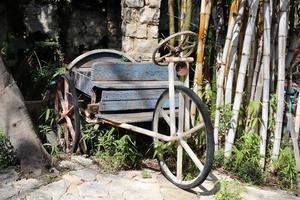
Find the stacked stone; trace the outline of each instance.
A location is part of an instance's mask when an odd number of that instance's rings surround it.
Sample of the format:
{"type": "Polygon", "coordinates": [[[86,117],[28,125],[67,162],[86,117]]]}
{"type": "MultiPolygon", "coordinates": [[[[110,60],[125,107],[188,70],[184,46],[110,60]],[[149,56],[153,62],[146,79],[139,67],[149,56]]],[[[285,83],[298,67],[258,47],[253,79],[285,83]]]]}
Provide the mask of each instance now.
{"type": "Polygon", "coordinates": [[[159,23],[160,11],[161,0],[122,0],[121,4],[122,6],[122,50],[131,56],[138,61],[147,61],[151,60],[152,54],[158,44],[158,27],[159,23]]]}

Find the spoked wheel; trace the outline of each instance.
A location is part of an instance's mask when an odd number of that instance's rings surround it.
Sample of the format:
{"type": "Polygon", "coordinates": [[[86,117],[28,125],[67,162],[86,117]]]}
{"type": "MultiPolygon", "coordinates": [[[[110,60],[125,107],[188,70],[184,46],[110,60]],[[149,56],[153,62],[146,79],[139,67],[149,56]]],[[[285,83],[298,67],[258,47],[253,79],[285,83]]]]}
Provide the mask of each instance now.
{"type": "Polygon", "coordinates": [[[79,112],[78,101],[75,88],[73,82],[71,78],[68,74],[64,74],[58,78],[57,82],[57,86],[54,92],[54,110],[56,117],[56,127],[57,133],[60,138],[60,143],[64,151],[69,153],[70,152],[75,153],[77,150],[80,138],[80,119],[79,112]]]}
{"type": "Polygon", "coordinates": [[[208,111],[205,105],[201,101],[199,97],[190,89],[182,86],[175,86],[175,102],[176,107],[175,112],[175,124],[176,132],[171,135],[171,121],[169,107],[169,91],[167,90],[161,95],[156,105],[153,118],[153,131],[166,135],[178,136],[180,138],[178,141],[170,142],[154,139],[154,143],[155,153],[158,158],[159,164],[162,172],[166,178],[179,187],[185,189],[189,189],[197,186],[205,180],[211,169],[213,161],[214,151],[214,147],[213,130],[208,111]],[[195,104],[197,108],[195,112],[191,110],[191,104],[195,104]]]}
{"type": "Polygon", "coordinates": [[[197,36],[194,32],[188,31],[182,31],[169,36],[160,42],[155,50],[152,55],[152,62],[158,65],[165,65],[165,58],[174,56],[175,57],[187,57],[192,54],[196,46],[197,36]],[[165,52],[161,54],[163,55],[157,56],[157,54],[163,52],[165,52]]]}

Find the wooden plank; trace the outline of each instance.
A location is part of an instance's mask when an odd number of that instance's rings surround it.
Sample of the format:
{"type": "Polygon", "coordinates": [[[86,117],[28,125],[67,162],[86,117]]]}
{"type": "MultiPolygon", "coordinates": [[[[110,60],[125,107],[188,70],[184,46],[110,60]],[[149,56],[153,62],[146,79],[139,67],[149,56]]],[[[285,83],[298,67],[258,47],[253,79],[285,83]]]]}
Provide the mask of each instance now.
{"type": "Polygon", "coordinates": [[[74,71],[73,72],[74,76],[74,80],[75,88],[89,96],[91,96],[92,92],[93,84],[90,78],[86,75],[85,74],[74,71]]]}
{"type": "Polygon", "coordinates": [[[115,114],[97,114],[96,117],[100,119],[104,119],[118,123],[128,123],[145,122],[152,121],[153,113],[154,112],[140,112],[138,113],[131,113],[119,114],[121,113],[115,114]]]}
{"type": "Polygon", "coordinates": [[[154,109],[156,104],[157,99],[152,99],[148,100],[141,100],[123,101],[109,101],[99,102],[99,107],[100,111],[109,111],[134,110],[154,109]]]}
{"type": "Polygon", "coordinates": [[[101,101],[111,101],[116,100],[114,101],[129,100],[138,100],[145,99],[143,100],[154,99],[158,99],[161,94],[163,93],[164,89],[152,89],[150,90],[106,90],[102,92],[102,96],[101,101]]]}
{"type": "MultiPolygon", "coordinates": [[[[98,88],[105,89],[140,89],[159,88],[168,88],[168,81],[93,81],[93,86],[98,88]]],[[[176,80],[175,85],[182,85],[182,82],[176,80]]]]}
{"type": "MultiPolygon", "coordinates": [[[[105,114],[101,113],[96,115],[97,118],[101,120],[102,119],[110,121],[117,123],[131,123],[144,122],[148,122],[153,120],[153,112],[151,111],[147,112],[129,113],[121,113],[105,114]]],[[[178,117],[178,110],[176,110],[176,114],[178,117]]],[[[169,112],[166,112],[166,114],[169,114],[169,112]]],[[[162,118],[161,116],[160,118],[162,118]]]]}
{"type": "Polygon", "coordinates": [[[154,64],[150,63],[96,63],[92,65],[92,80],[95,81],[134,81],[138,80],[153,81],[167,81],[168,79],[168,69],[165,67],[158,66],[154,64]]]}
{"type": "MultiPolygon", "coordinates": [[[[143,99],[141,100],[132,100],[124,101],[126,100],[118,101],[103,101],[99,102],[99,110],[100,112],[111,111],[120,111],[139,110],[144,110],[149,109],[153,110],[155,107],[158,99],[149,99],[145,100],[143,99]]],[[[165,102],[163,106],[161,107],[168,109],[169,107],[169,102],[165,102]]],[[[179,98],[175,98],[175,107],[178,107],[179,102],[179,98]]]]}

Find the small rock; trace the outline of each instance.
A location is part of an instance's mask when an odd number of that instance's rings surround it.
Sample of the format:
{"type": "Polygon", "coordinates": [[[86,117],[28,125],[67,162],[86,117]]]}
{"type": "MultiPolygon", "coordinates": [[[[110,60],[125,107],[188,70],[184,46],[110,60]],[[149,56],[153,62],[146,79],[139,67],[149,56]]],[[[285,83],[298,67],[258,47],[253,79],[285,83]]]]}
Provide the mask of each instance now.
{"type": "Polygon", "coordinates": [[[59,167],[63,169],[74,170],[78,170],[83,168],[83,166],[82,166],[77,163],[72,162],[68,160],[64,160],[59,163],[59,167]]]}
{"type": "Polygon", "coordinates": [[[85,166],[89,166],[93,164],[93,160],[92,160],[88,158],[86,158],[82,156],[72,156],[71,161],[79,163],[81,165],[85,166]]]}

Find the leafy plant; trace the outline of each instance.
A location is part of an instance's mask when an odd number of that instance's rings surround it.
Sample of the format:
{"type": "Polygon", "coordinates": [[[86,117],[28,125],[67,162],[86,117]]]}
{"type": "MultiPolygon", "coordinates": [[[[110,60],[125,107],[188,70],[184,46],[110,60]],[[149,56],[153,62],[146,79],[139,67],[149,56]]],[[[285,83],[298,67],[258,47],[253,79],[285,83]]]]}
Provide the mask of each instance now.
{"type": "Polygon", "coordinates": [[[103,170],[103,171],[112,172],[124,167],[126,168],[135,167],[139,166],[141,162],[141,154],[137,151],[135,139],[133,136],[126,134],[121,134],[114,128],[108,128],[98,129],[92,128],[89,124],[84,132],[84,138],[88,138],[92,142],[92,146],[96,147],[96,151],[95,154],[103,170]],[[94,135],[91,134],[92,131],[94,135]],[[88,132],[89,129],[91,132],[88,132]]]}
{"type": "Polygon", "coordinates": [[[264,182],[265,176],[263,171],[260,166],[259,162],[260,160],[259,149],[260,143],[260,139],[259,135],[249,132],[247,132],[247,133],[243,135],[237,143],[237,145],[233,147],[233,150],[232,155],[230,159],[225,161],[225,164],[226,168],[232,170],[234,174],[241,178],[243,181],[247,182],[251,182],[255,184],[260,184],[264,182]]]}
{"type": "Polygon", "coordinates": [[[15,162],[15,157],[13,152],[13,148],[10,142],[6,136],[4,135],[3,131],[0,130],[0,169],[2,169],[8,167],[9,165],[13,165],[15,162]]]}
{"type": "Polygon", "coordinates": [[[216,169],[222,167],[224,164],[225,159],[224,155],[224,151],[223,150],[219,150],[218,153],[217,151],[214,157],[214,159],[213,168],[216,169]]]}
{"type": "Polygon", "coordinates": [[[275,171],[278,177],[280,185],[285,188],[289,188],[292,189],[296,186],[297,174],[296,165],[295,160],[293,156],[293,152],[291,148],[289,147],[285,147],[285,148],[281,150],[279,156],[277,160],[273,162],[275,169],[275,171]]]}
{"type": "Polygon", "coordinates": [[[230,122],[232,115],[233,114],[231,109],[231,105],[222,105],[220,109],[221,117],[220,115],[219,131],[223,133],[227,133],[227,132],[231,127],[231,122],[230,122]]]}
{"type": "Polygon", "coordinates": [[[244,190],[244,189],[240,184],[239,182],[233,180],[229,180],[224,178],[218,181],[220,185],[220,190],[214,195],[214,199],[217,200],[242,200],[242,193],[244,190]]]}

